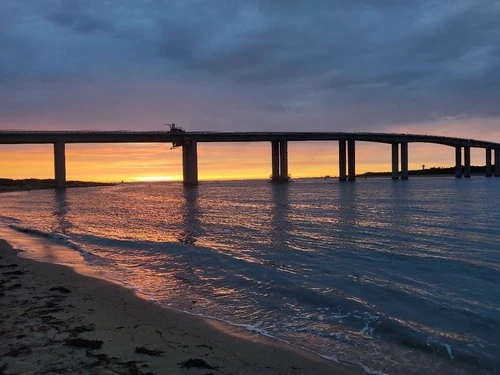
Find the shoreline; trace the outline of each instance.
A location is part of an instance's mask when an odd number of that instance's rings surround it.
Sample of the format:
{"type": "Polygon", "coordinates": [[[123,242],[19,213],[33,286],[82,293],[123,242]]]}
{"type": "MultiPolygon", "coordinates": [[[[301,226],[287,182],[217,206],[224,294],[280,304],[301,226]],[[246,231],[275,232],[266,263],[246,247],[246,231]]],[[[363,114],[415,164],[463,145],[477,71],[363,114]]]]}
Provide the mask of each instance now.
{"type": "MultiPolygon", "coordinates": [[[[55,179],[38,179],[34,178],[18,179],[14,179],[0,178],[0,192],[9,192],[26,191],[37,190],[56,189],[55,179]]],[[[106,186],[113,186],[118,184],[116,183],[86,181],[70,180],[66,182],[67,188],[78,188],[106,186]]]]}
{"type": "Polygon", "coordinates": [[[287,345],[280,341],[219,322],[167,309],[140,298],[129,289],[103,280],[79,274],[69,267],[37,261],[22,257],[5,240],[0,240],[0,334],[2,338],[0,346],[0,372],[5,373],[40,373],[153,374],[333,374],[345,375],[364,374],[360,368],[326,360],[315,354],[287,345]]]}

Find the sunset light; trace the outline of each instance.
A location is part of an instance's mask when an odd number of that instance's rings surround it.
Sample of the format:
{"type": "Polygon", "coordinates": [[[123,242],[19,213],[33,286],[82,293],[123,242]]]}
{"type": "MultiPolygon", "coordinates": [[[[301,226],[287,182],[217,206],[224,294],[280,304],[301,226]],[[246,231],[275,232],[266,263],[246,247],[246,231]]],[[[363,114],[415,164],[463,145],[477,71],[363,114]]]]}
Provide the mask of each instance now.
{"type": "Polygon", "coordinates": [[[135,177],[128,178],[132,181],[139,182],[154,182],[159,181],[157,182],[164,181],[182,181],[182,176],[178,175],[180,176],[153,176],[139,177],[133,178],[135,177]]]}
{"type": "MultiPolygon", "coordinates": [[[[76,180],[112,182],[182,181],[182,156],[181,149],[171,149],[170,144],[154,144],[86,145],[76,144],[66,146],[66,171],[68,180],[76,180]]],[[[200,144],[198,150],[199,181],[223,180],[268,179],[271,173],[271,147],[269,142],[252,143],[200,144]]],[[[1,174],[0,178],[54,178],[53,149],[52,145],[0,145],[1,174]]],[[[334,176],[339,174],[337,142],[290,142],[288,150],[289,173],[292,178],[334,176]]],[[[365,142],[358,142],[356,149],[356,173],[391,171],[391,152],[390,145],[365,142]]],[[[421,169],[424,164],[427,168],[453,166],[454,160],[453,148],[441,145],[411,144],[409,148],[409,169],[421,169]]],[[[471,155],[472,165],[484,165],[484,150],[473,149],[471,155]]]]}
{"type": "Polygon", "coordinates": [[[419,1],[149,0],[0,0],[0,220],[1,374],[63,373],[67,374],[176,373],[263,374],[491,374],[500,372],[500,209],[500,0],[419,1]]]}

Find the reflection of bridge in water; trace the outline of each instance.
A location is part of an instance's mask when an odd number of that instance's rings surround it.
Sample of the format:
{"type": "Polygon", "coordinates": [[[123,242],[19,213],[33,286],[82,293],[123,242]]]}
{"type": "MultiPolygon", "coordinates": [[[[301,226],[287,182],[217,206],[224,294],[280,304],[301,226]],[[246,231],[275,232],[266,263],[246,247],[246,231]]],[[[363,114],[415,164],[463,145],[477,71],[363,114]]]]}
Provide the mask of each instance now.
{"type": "Polygon", "coordinates": [[[182,148],[183,180],[184,184],[198,184],[198,161],[197,144],[201,142],[271,142],[272,182],[285,182],[289,180],[288,169],[288,141],[339,141],[339,181],[355,181],[355,146],[357,141],[391,144],[392,150],[392,179],[408,179],[408,143],[428,143],[445,145],[455,148],[455,167],[456,177],[471,177],[471,148],[480,148],[485,150],[486,176],[500,176],[500,143],[450,137],[423,135],[378,133],[313,132],[203,132],[163,131],[141,132],[107,131],[0,131],[0,144],[54,144],[54,163],[56,186],[64,189],[66,180],[65,145],[71,143],[171,143],[182,148]],[[492,151],[494,155],[494,163],[492,163],[492,151]],[[464,168],[462,172],[462,155],[464,168]]]}

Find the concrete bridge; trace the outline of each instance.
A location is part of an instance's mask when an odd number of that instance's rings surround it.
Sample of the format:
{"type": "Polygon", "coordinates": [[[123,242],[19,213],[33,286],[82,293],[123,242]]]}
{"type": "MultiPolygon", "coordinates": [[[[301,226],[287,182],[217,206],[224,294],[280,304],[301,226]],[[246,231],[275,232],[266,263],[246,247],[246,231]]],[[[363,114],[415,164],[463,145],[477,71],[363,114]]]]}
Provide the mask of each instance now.
{"type": "Polygon", "coordinates": [[[271,146],[271,180],[277,182],[285,182],[289,181],[288,166],[288,141],[339,141],[339,181],[355,181],[356,172],[355,149],[357,141],[392,144],[392,179],[408,179],[408,143],[428,143],[445,145],[454,148],[456,177],[470,177],[471,169],[470,148],[480,148],[485,150],[486,176],[500,176],[500,143],[450,137],[427,135],[376,133],[318,132],[199,132],[165,131],[133,132],[119,131],[0,131],[0,144],[54,144],[54,163],[56,186],[61,189],[66,187],[65,145],[73,143],[171,143],[177,147],[182,147],[183,179],[184,184],[198,184],[198,163],[197,144],[201,142],[269,142],[271,146]],[[492,151],[494,156],[494,163],[492,163],[492,151]],[[462,173],[462,155],[464,168],[462,173]]]}

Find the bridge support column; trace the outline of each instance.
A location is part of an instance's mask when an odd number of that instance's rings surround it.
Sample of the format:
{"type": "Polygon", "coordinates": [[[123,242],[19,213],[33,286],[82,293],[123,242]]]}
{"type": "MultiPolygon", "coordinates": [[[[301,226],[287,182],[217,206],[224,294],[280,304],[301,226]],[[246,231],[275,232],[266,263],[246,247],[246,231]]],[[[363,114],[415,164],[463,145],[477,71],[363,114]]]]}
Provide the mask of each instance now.
{"type": "Polygon", "coordinates": [[[392,179],[394,180],[398,180],[399,178],[399,144],[397,143],[393,143],[392,146],[392,179]]]}
{"type": "Polygon", "coordinates": [[[455,177],[457,178],[461,178],[462,176],[461,154],[461,148],[460,146],[456,146],[455,149],[455,177]]]}
{"type": "Polygon", "coordinates": [[[348,181],[355,181],[356,177],[355,166],[355,141],[353,140],[348,140],[348,181]]]}
{"type": "Polygon", "coordinates": [[[344,182],[345,182],[347,178],[346,167],[347,158],[346,153],[347,150],[346,145],[346,140],[339,140],[339,181],[344,182]]]}
{"type": "Polygon", "coordinates": [[[495,177],[500,177],[500,149],[494,149],[494,173],[495,177]]]}
{"type": "Polygon", "coordinates": [[[65,156],[65,142],[55,142],[54,145],[54,163],[55,179],[55,183],[56,189],[66,189],[66,179],[65,156]]]}
{"type": "Polygon", "coordinates": [[[491,177],[492,175],[492,162],[491,153],[492,149],[491,148],[487,148],[485,149],[486,153],[486,162],[485,173],[486,177],[491,177]]]}
{"type": "Polygon", "coordinates": [[[278,181],[279,179],[279,174],[280,170],[279,163],[280,156],[279,151],[279,141],[271,141],[272,151],[272,171],[271,180],[274,181],[278,181]]]}
{"type": "Polygon", "coordinates": [[[198,185],[198,176],[197,153],[197,142],[192,140],[191,141],[187,141],[182,145],[183,163],[183,185],[198,185]]]}
{"type": "Polygon", "coordinates": [[[280,166],[280,180],[283,182],[287,182],[289,181],[288,170],[288,152],[287,141],[285,140],[281,140],[280,142],[279,140],[280,166]]]}
{"type": "Polygon", "coordinates": [[[401,179],[403,180],[407,180],[408,178],[408,144],[407,142],[403,142],[402,144],[401,142],[401,179]]]}
{"type": "Polygon", "coordinates": [[[271,141],[272,149],[272,169],[271,182],[289,182],[288,171],[288,149],[286,140],[280,140],[278,141],[271,141]]]}
{"type": "Polygon", "coordinates": [[[464,170],[464,177],[466,178],[470,178],[471,176],[471,172],[470,153],[470,148],[469,146],[465,146],[464,149],[464,165],[465,163],[464,170]]]}

